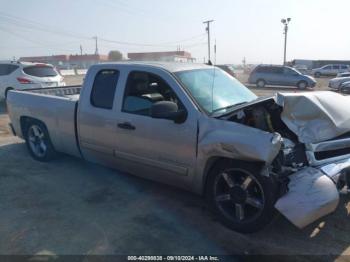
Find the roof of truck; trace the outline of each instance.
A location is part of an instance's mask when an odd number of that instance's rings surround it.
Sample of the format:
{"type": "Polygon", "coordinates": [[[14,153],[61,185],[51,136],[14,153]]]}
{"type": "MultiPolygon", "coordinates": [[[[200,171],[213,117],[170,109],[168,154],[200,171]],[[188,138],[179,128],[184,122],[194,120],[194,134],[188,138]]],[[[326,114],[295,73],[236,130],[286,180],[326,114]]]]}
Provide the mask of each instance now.
{"type": "Polygon", "coordinates": [[[122,62],[104,63],[98,64],[100,65],[104,65],[108,64],[113,65],[122,65],[120,66],[126,65],[131,66],[129,65],[134,65],[161,68],[166,70],[170,72],[174,72],[192,70],[197,69],[212,68],[212,66],[204,65],[206,64],[192,63],[171,62],[159,62],[131,61],[124,61],[122,62]]]}

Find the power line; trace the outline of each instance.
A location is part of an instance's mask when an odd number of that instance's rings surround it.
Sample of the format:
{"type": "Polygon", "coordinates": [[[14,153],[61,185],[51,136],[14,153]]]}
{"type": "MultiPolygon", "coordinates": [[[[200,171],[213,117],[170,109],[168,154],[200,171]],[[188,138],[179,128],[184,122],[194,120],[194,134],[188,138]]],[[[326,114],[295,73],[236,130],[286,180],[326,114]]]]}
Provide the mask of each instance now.
{"type": "MultiPolygon", "coordinates": [[[[80,35],[72,32],[68,32],[57,29],[51,29],[37,22],[25,19],[20,18],[0,12],[0,19],[12,25],[32,31],[35,30],[63,36],[81,39],[87,40],[91,40],[91,37],[80,35]],[[21,20],[26,21],[25,25],[21,20]]],[[[111,39],[99,38],[99,40],[107,42],[115,43],[121,45],[131,46],[158,47],[175,47],[175,45],[180,43],[185,42],[199,38],[204,36],[204,34],[199,34],[201,35],[196,35],[191,37],[175,41],[156,44],[140,43],[121,41],[113,40],[111,39]]]]}

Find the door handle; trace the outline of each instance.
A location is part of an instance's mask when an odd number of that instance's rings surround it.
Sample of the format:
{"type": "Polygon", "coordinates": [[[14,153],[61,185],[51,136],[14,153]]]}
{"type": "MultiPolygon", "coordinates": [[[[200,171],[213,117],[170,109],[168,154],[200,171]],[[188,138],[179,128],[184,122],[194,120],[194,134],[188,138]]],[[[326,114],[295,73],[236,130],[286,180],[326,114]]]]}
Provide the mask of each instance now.
{"type": "Polygon", "coordinates": [[[118,128],[130,130],[135,130],[136,128],[136,127],[132,125],[132,124],[128,122],[123,122],[125,123],[119,123],[117,124],[118,128]]]}

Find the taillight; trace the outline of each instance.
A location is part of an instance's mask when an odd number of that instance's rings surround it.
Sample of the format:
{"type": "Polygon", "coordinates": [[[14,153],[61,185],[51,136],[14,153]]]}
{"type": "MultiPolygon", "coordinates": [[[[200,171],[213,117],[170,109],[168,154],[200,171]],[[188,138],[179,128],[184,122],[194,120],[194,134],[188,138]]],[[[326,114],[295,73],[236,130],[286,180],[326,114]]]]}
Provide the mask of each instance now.
{"type": "Polygon", "coordinates": [[[31,84],[34,83],[30,80],[26,78],[21,77],[17,77],[18,82],[22,84],[31,84]]]}

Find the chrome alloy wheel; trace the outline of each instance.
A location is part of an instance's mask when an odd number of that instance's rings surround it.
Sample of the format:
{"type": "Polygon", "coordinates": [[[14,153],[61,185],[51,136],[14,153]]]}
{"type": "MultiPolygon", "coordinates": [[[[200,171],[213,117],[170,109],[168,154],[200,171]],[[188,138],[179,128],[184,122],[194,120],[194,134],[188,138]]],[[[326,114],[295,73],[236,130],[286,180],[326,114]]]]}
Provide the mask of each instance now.
{"type": "Polygon", "coordinates": [[[252,174],[245,170],[237,168],[233,168],[222,171],[223,172],[215,178],[215,201],[217,206],[228,220],[240,223],[249,222],[257,218],[263,211],[265,203],[265,199],[262,187],[258,180],[252,174]]]}
{"type": "Polygon", "coordinates": [[[33,153],[38,157],[40,157],[40,158],[45,156],[47,150],[47,146],[45,140],[45,135],[42,129],[37,125],[31,125],[28,131],[28,139],[29,145],[33,153]]]}

